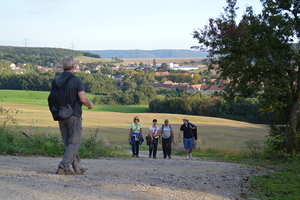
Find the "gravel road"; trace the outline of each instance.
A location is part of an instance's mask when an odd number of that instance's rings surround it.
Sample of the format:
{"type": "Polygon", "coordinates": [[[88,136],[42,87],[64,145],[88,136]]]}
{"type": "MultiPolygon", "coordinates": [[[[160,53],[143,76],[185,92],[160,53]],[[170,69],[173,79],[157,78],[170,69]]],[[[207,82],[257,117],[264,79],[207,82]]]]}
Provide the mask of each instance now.
{"type": "Polygon", "coordinates": [[[151,159],[147,157],[147,152],[142,152],[139,158],[132,158],[128,159],[116,158],[82,159],[82,166],[88,169],[84,175],[79,175],[63,176],[54,174],[61,159],[62,158],[40,157],[0,156],[0,199],[50,199],[81,199],[112,199],[151,200],[155,199],[160,200],[177,200],[190,199],[205,200],[241,199],[241,195],[245,192],[249,177],[254,176],[271,173],[271,171],[263,168],[250,167],[220,162],[197,159],[187,160],[183,157],[173,155],[172,159],[162,159],[161,153],[159,153],[158,159],[151,159]]]}

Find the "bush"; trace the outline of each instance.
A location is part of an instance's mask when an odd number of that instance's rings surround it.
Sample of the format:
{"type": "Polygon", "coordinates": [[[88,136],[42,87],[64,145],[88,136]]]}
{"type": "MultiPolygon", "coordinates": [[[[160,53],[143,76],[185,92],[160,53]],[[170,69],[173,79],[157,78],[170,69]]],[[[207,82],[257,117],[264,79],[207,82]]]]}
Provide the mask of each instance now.
{"type": "Polygon", "coordinates": [[[285,126],[279,125],[269,124],[271,125],[268,125],[269,130],[269,134],[265,143],[266,147],[266,153],[272,154],[275,153],[280,153],[285,152],[285,140],[284,136],[285,126]]]}

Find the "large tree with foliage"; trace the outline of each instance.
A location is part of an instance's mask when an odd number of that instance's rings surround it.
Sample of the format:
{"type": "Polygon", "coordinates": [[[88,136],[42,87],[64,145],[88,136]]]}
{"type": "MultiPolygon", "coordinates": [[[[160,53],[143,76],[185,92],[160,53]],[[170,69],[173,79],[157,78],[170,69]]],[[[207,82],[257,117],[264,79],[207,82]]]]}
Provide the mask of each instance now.
{"type": "Polygon", "coordinates": [[[240,22],[236,22],[236,4],[237,0],[227,0],[227,7],[224,8],[224,13],[218,18],[209,20],[209,24],[202,29],[194,32],[194,36],[201,44],[197,47],[209,50],[210,56],[209,69],[215,69],[221,78],[230,80],[226,88],[227,96],[232,99],[238,96],[247,97],[251,95],[255,95],[259,96],[262,107],[261,111],[266,112],[275,112],[277,115],[278,123],[285,124],[284,136],[287,152],[291,154],[296,154],[300,152],[300,136],[299,132],[300,128],[299,115],[300,87],[300,65],[299,52],[298,48],[294,48],[291,44],[299,39],[300,27],[299,17],[300,13],[300,2],[297,0],[261,0],[263,7],[262,14],[254,15],[252,8],[248,7],[240,22]]]}

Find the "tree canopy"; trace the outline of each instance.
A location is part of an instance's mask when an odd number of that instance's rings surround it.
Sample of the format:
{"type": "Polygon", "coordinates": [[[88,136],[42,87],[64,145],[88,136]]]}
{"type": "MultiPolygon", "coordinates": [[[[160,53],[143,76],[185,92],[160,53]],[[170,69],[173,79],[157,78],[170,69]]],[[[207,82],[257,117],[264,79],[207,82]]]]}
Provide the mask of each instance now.
{"type": "Polygon", "coordinates": [[[298,118],[299,112],[300,89],[299,50],[294,48],[291,44],[299,39],[300,28],[298,19],[300,12],[300,2],[289,0],[261,0],[263,7],[262,14],[255,15],[251,7],[248,7],[240,22],[236,22],[236,4],[237,0],[227,0],[227,7],[224,8],[224,12],[219,18],[213,19],[209,19],[209,24],[202,29],[194,31],[194,36],[198,41],[201,46],[193,47],[204,49],[209,51],[209,69],[216,70],[221,79],[230,80],[225,90],[228,98],[233,99],[238,96],[247,97],[254,95],[259,97],[262,106],[261,111],[265,112],[275,112],[277,115],[278,124],[285,124],[285,130],[284,137],[287,153],[296,154],[300,152],[300,123],[298,118]]]}

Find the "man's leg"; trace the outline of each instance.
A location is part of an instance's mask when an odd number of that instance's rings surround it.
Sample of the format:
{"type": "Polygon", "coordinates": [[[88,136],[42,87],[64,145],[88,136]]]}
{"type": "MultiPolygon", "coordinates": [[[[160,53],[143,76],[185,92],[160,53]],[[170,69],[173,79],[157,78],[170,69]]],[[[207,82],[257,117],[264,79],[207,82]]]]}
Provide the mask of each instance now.
{"type": "MultiPolygon", "coordinates": [[[[149,147],[149,158],[151,158],[152,154],[152,148],[153,150],[152,145],[150,142],[149,147]]],[[[153,155],[154,157],[154,153],[153,151],[153,155]]]]}
{"type": "Polygon", "coordinates": [[[135,156],[136,152],[136,151],[135,148],[136,150],[135,144],[136,146],[135,138],[136,137],[132,135],[131,138],[131,146],[132,152],[132,156],[135,156]]]}
{"type": "Polygon", "coordinates": [[[82,122],[81,117],[70,116],[68,119],[59,122],[61,133],[62,138],[64,142],[66,148],[64,156],[62,161],[60,162],[59,167],[63,169],[69,169],[69,167],[72,163],[72,165],[80,168],[80,158],[78,154],[79,147],[80,147],[82,132],[82,122]]]}
{"type": "Polygon", "coordinates": [[[167,155],[167,148],[166,150],[167,146],[167,139],[162,138],[162,143],[163,155],[165,159],[167,155]]]}
{"type": "Polygon", "coordinates": [[[155,139],[156,142],[153,146],[153,158],[156,158],[157,152],[158,139],[155,139]]]}
{"type": "Polygon", "coordinates": [[[172,140],[171,142],[171,137],[167,139],[167,155],[170,159],[171,153],[171,148],[172,142],[171,144],[172,140]]]}
{"type": "Polygon", "coordinates": [[[139,141],[135,141],[136,151],[136,157],[138,157],[139,153],[139,141]]]}

